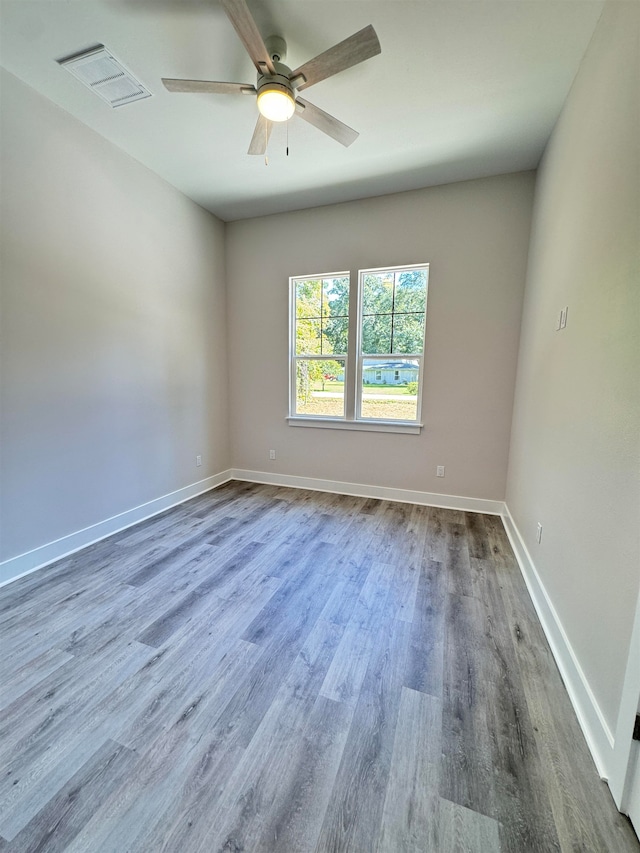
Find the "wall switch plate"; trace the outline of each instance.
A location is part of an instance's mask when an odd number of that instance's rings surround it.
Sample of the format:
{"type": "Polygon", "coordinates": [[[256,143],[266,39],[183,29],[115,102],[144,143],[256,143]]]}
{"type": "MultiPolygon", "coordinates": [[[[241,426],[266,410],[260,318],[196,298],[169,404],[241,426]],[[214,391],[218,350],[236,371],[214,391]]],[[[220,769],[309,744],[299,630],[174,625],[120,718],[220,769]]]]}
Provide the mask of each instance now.
{"type": "Polygon", "coordinates": [[[436,476],[439,477],[445,477],[445,466],[437,466],[436,471],[436,476]]]}
{"type": "Polygon", "coordinates": [[[274,449],[270,449],[269,452],[269,459],[271,460],[275,460],[276,458],[276,452],[274,449]]]}
{"type": "Polygon", "coordinates": [[[202,457],[201,455],[197,455],[196,458],[196,466],[198,467],[202,465],[202,457]]]}
{"type": "Polygon", "coordinates": [[[537,542],[541,544],[542,534],[542,524],[538,522],[537,527],[537,542]]]}
{"type": "Polygon", "coordinates": [[[566,328],[567,322],[568,310],[568,306],[561,309],[558,320],[557,330],[562,330],[566,328]]]}

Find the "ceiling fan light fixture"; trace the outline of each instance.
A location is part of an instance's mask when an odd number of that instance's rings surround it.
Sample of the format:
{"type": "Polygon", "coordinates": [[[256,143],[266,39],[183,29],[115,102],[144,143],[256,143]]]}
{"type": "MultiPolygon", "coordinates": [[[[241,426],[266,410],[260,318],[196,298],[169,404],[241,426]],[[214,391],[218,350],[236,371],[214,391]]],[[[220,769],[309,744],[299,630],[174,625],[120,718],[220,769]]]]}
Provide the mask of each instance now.
{"type": "Polygon", "coordinates": [[[330,114],[297,96],[299,91],[340,73],[380,53],[381,47],[373,26],[367,26],[292,71],[284,62],[287,55],[286,41],[275,34],[264,40],[247,5],[247,0],[219,0],[258,73],[256,87],[246,83],[161,78],[165,88],[172,92],[206,92],[212,94],[256,94],[259,114],[248,151],[251,156],[265,154],[273,123],[289,121],[297,111],[303,120],[346,147],[355,141],[359,134],[330,114]]]}
{"type": "Polygon", "coordinates": [[[289,120],[293,115],[295,111],[295,101],[292,94],[285,85],[277,83],[268,83],[260,87],[257,99],[258,110],[264,117],[270,121],[277,122],[283,122],[289,120]]]}

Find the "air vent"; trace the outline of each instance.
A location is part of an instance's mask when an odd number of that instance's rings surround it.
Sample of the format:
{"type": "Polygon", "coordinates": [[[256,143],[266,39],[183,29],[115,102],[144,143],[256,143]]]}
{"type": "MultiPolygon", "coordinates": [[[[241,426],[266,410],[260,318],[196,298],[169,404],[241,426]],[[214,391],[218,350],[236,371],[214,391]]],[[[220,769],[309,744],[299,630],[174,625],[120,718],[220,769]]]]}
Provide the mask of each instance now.
{"type": "Polygon", "coordinates": [[[81,82],[113,107],[118,107],[151,96],[151,92],[146,89],[104,46],[100,45],[82,53],[58,61],[60,65],[64,67],[81,82]]]}

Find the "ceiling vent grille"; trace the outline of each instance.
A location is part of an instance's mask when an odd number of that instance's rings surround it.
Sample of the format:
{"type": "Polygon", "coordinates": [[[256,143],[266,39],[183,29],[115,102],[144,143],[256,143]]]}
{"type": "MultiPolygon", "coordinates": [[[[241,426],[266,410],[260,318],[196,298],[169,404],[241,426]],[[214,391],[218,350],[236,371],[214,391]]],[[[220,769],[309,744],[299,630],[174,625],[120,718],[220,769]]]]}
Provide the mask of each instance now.
{"type": "Polygon", "coordinates": [[[60,65],[64,67],[81,82],[113,107],[118,107],[151,96],[151,92],[144,87],[104,46],[100,45],[87,51],[58,61],[60,65]]]}

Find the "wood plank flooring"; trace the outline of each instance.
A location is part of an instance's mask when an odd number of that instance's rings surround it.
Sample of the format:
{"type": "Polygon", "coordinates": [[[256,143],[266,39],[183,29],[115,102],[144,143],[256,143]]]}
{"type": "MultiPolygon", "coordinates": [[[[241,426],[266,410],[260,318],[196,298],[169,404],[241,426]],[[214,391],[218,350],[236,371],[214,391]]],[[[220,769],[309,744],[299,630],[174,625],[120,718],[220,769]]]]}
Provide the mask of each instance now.
{"type": "Polygon", "coordinates": [[[640,847],[627,820],[617,813],[605,784],[600,782],[498,517],[236,482],[202,496],[0,589],[0,852],[5,853],[209,853],[267,851],[278,853],[579,853],[639,853],[640,847]]]}

